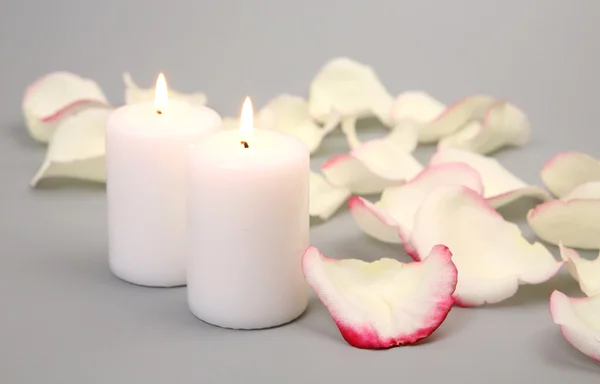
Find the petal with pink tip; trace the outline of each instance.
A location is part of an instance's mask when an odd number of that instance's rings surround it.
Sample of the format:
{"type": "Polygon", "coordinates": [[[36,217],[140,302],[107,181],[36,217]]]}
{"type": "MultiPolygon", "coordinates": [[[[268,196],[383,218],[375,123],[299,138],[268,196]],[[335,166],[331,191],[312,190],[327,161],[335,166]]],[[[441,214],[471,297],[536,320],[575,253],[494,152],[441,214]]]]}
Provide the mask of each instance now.
{"type": "Polygon", "coordinates": [[[362,118],[376,116],[386,125],[390,124],[389,112],[392,104],[393,98],[380,81],[373,68],[345,57],[340,57],[327,62],[320,70],[310,84],[308,104],[311,117],[320,123],[324,124],[330,120],[332,115],[337,114],[342,121],[348,117],[362,118]]]}
{"type": "Polygon", "coordinates": [[[555,290],[552,294],[550,300],[550,310],[554,323],[560,326],[563,336],[571,345],[584,354],[595,360],[600,362],[600,295],[583,298],[572,298],[559,291],[555,290]]]}
{"type": "Polygon", "coordinates": [[[528,197],[541,201],[548,201],[552,197],[541,187],[529,185],[511,173],[499,163],[496,159],[462,149],[449,148],[440,150],[431,157],[430,164],[436,164],[448,162],[464,162],[479,172],[483,181],[484,189],[484,196],[495,209],[522,198],[528,197]]]}
{"type": "Polygon", "coordinates": [[[481,195],[466,186],[446,185],[437,188],[427,196],[417,211],[409,242],[410,247],[407,251],[415,252],[418,258],[426,257],[430,248],[437,244],[445,244],[453,254],[453,261],[458,269],[459,277],[454,297],[457,303],[462,306],[473,306],[499,302],[512,296],[517,292],[519,284],[537,284],[546,281],[556,274],[562,264],[556,261],[550,252],[540,243],[531,244],[524,239],[517,225],[506,221],[491,207],[481,195]]]}
{"type": "Polygon", "coordinates": [[[554,244],[561,242],[568,247],[587,249],[600,249],[600,181],[581,184],[560,199],[549,201],[539,205],[528,212],[527,219],[530,226],[537,236],[549,243],[554,244]]]}
{"type": "Polygon", "coordinates": [[[352,193],[361,194],[379,193],[389,186],[398,185],[413,177],[424,168],[411,154],[405,151],[398,145],[386,139],[379,139],[367,142],[354,149],[349,153],[335,156],[322,166],[322,171],[328,181],[333,185],[348,188],[352,193]]]}
{"type": "Polygon", "coordinates": [[[366,349],[381,349],[412,344],[429,336],[440,326],[447,316],[453,304],[452,296],[457,283],[457,274],[450,251],[441,244],[431,249],[428,257],[422,262],[403,263],[393,259],[384,258],[370,263],[354,259],[344,259],[340,260],[326,257],[315,247],[309,247],[303,256],[302,267],[305,279],[328,310],[345,340],[354,347],[366,349]]]}
{"type": "MultiPolygon", "coordinates": [[[[132,77],[129,73],[123,73],[123,81],[125,85],[125,104],[131,104],[155,100],[155,86],[146,88],[142,88],[135,83],[132,77]]],[[[206,104],[208,100],[206,94],[197,92],[195,93],[184,93],[169,87],[168,92],[169,99],[176,99],[185,101],[193,105],[197,105],[202,106],[206,104]]]]}
{"type": "Polygon", "coordinates": [[[600,295],[600,255],[593,260],[588,260],[583,258],[573,249],[566,247],[559,241],[559,245],[561,256],[569,272],[579,283],[581,290],[588,296],[600,295]]]}
{"type": "Polygon", "coordinates": [[[503,101],[492,104],[481,121],[474,121],[468,124],[463,128],[451,135],[441,139],[438,144],[438,148],[458,148],[482,154],[490,154],[505,146],[521,146],[527,142],[530,136],[530,123],[525,113],[513,105],[503,101]]]}
{"type": "Polygon", "coordinates": [[[68,178],[84,180],[95,182],[105,182],[105,124],[111,110],[104,108],[89,108],[77,114],[67,117],[61,121],[50,141],[44,162],[32,180],[30,185],[35,188],[42,179],[51,178],[68,178]]]}
{"type": "Polygon", "coordinates": [[[600,161],[593,157],[584,153],[570,151],[572,152],[563,152],[559,153],[546,162],[541,171],[541,177],[545,185],[555,196],[562,197],[581,184],[591,181],[600,181],[600,161]]]}
{"type": "Polygon", "coordinates": [[[327,220],[332,215],[344,204],[350,195],[350,191],[346,188],[340,187],[335,187],[329,184],[322,175],[312,172],[310,173],[310,195],[309,210],[310,216],[318,217],[323,220],[327,220]]]}
{"type": "Polygon", "coordinates": [[[472,121],[479,121],[484,117],[487,110],[495,101],[492,97],[485,95],[476,95],[465,98],[450,106],[432,120],[422,124],[419,130],[419,143],[434,143],[447,136],[449,136],[459,131],[472,121]]]}
{"type": "Polygon", "coordinates": [[[28,131],[32,138],[39,142],[44,143],[48,142],[54,133],[59,122],[63,119],[88,107],[110,106],[102,90],[96,82],[68,72],[61,71],[48,74],[38,79],[28,87],[23,99],[22,108],[28,131]]]}
{"type": "Polygon", "coordinates": [[[349,201],[350,210],[357,225],[367,234],[381,241],[393,243],[403,242],[399,232],[409,234],[414,224],[413,219],[419,207],[428,194],[440,186],[447,185],[463,185],[472,189],[481,195],[483,191],[483,185],[479,173],[465,163],[442,163],[429,166],[411,180],[400,186],[386,188],[383,192],[379,201],[374,204],[358,196],[352,197],[349,201]]]}

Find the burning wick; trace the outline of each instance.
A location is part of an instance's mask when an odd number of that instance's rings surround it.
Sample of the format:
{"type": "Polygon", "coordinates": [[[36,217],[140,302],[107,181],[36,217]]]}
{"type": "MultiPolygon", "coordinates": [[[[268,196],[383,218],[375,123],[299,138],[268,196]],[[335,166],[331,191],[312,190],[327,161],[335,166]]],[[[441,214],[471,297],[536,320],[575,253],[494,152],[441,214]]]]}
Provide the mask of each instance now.
{"type": "Polygon", "coordinates": [[[155,112],[160,115],[162,114],[162,111],[158,110],[155,112]]]}
{"type": "Polygon", "coordinates": [[[241,143],[244,147],[245,148],[249,148],[249,146],[247,142],[245,141],[241,141],[241,143]]]}

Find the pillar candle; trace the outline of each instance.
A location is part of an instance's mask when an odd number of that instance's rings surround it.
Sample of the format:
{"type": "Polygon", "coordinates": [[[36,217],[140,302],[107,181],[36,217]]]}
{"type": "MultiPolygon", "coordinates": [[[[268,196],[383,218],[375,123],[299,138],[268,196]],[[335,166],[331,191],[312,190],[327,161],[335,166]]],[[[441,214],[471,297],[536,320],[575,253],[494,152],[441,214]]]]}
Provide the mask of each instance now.
{"type": "Polygon", "coordinates": [[[229,130],[220,132],[189,148],[187,197],[189,204],[189,222],[190,254],[187,272],[187,291],[189,308],[193,314],[205,322],[225,328],[252,329],[272,327],[292,321],[303,313],[307,305],[307,290],[301,268],[301,259],[309,240],[309,153],[305,145],[297,139],[274,131],[252,130],[251,104],[247,98],[242,115],[242,130],[229,130]]]}
{"type": "Polygon", "coordinates": [[[185,190],[186,150],[190,144],[199,142],[207,135],[221,128],[221,118],[214,110],[179,100],[168,100],[166,84],[162,75],[157,82],[156,101],[127,105],[116,109],[108,119],[106,130],[106,155],[109,265],[112,272],[119,278],[138,285],[164,287],[185,285],[186,279],[185,267],[187,251],[185,190]]]}

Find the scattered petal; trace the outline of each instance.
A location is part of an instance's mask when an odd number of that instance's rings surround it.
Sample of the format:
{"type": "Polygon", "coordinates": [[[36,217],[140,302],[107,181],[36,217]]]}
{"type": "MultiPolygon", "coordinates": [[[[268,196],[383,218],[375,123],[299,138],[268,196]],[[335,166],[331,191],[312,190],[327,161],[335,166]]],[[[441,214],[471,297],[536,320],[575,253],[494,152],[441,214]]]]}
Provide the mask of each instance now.
{"type": "Polygon", "coordinates": [[[45,143],[49,141],[56,129],[57,124],[63,119],[88,107],[95,106],[110,106],[101,88],[93,81],[68,72],[53,72],[38,79],[28,87],[23,99],[22,108],[28,131],[32,138],[39,142],[45,143]]]}
{"type": "Polygon", "coordinates": [[[483,181],[484,189],[484,196],[495,209],[522,198],[528,197],[541,201],[547,201],[552,198],[543,188],[529,185],[511,173],[499,163],[496,159],[461,149],[449,148],[440,150],[431,157],[430,164],[437,164],[447,162],[464,162],[479,172],[483,181]]]}
{"type": "Polygon", "coordinates": [[[397,96],[392,107],[391,117],[393,122],[404,122],[402,121],[414,122],[423,124],[428,123],[434,120],[443,113],[447,106],[445,105],[425,92],[421,91],[406,91],[397,96]]]}
{"type": "MultiPolygon", "coordinates": [[[[155,96],[155,86],[147,88],[140,88],[134,81],[129,73],[123,73],[123,79],[125,86],[125,104],[131,104],[154,100],[155,96]]],[[[186,101],[193,105],[205,105],[207,102],[207,96],[203,93],[190,93],[188,94],[177,91],[169,87],[168,93],[169,99],[177,99],[186,101]]]]}
{"type": "Polygon", "coordinates": [[[327,308],[345,340],[354,347],[366,349],[382,349],[402,345],[412,344],[429,336],[442,324],[453,305],[452,295],[457,283],[457,272],[452,260],[452,255],[446,247],[439,245],[432,248],[428,258],[421,262],[403,263],[393,259],[385,258],[369,263],[354,259],[345,259],[339,260],[326,257],[315,247],[309,247],[303,256],[302,267],[307,282],[327,308]]]}
{"type": "Polygon", "coordinates": [[[400,184],[418,174],[424,168],[419,162],[401,147],[389,140],[379,139],[367,142],[354,149],[350,153],[335,156],[322,166],[322,170],[326,178],[332,185],[348,188],[353,194],[367,194],[380,192],[387,187],[400,184]]]}
{"type": "Polygon", "coordinates": [[[311,172],[310,177],[310,201],[309,206],[310,216],[316,216],[323,220],[326,220],[337,211],[348,198],[350,196],[350,192],[347,188],[339,187],[335,187],[329,184],[322,175],[311,172]]]}
{"type": "Polygon", "coordinates": [[[309,96],[309,112],[313,119],[323,124],[330,120],[332,114],[337,114],[342,122],[347,117],[362,118],[376,116],[386,125],[390,124],[389,112],[394,99],[380,81],[373,68],[347,58],[336,58],[326,63],[311,82],[309,96]]]}
{"type": "Polygon", "coordinates": [[[514,295],[517,291],[519,284],[538,284],[546,281],[556,274],[563,264],[555,261],[551,253],[540,243],[529,244],[522,236],[519,228],[516,224],[505,221],[478,193],[465,186],[448,185],[437,188],[427,196],[417,211],[414,220],[414,225],[406,251],[417,260],[422,259],[435,244],[445,244],[453,254],[453,260],[458,270],[459,278],[454,297],[457,303],[462,306],[475,306],[487,303],[497,303],[514,295]]]}
{"type": "Polygon", "coordinates": [[[576,152],[563,152],[559,153],[546,162],[541,171],[541,178],[548,189],[557,197],[563,197],[573,189],[582,184],[591,181],[600,181],[600,161],[593,157],[584,153],[576,152]]]}
{"type": "Polygon", "coordinates": [[[559,247],[562,258],[569,272],[579,283],[581,290],[588,296],[600,295],[600,254],[595,260],[588,260],[580,257],[580,255],[573,249],[565,247],[560,241],[559,243],[559,247]]]}
{"type": "Polygon", "coordinates": [[[426,196],[438,187],[444,185],[465,185],[480,194],[483,192],[483,185],[479,173],[465,163],[441,163],[429,166],[411,180],[402,185],[388,188],[384,190],[379,201],[374,204],[359,196],[352,197],[349,201],[350,210],[357,225],[367,234],[383,242],[396,243],[402,242],[402,237],[409,235],[413,228],[415,214],[426,196]]]}
{"type": "Polygon", "coordinates": [[[441,139],[438,144],[438,148],[458,148],[482,154],[487,154],[492,153],[505,146],[521,146],[527,142],[530,136],[531,127],[529,121],[524,112],[513,105],[503,101],[499,101],[490,106],[481,122],[477,121],[470,122],[463,128],[451,135],[441,139]]]}
{"type": "Polygon", "coordinates": [[[530,226],[537,236],[549,243],[557,245],[561,241],[565,246],[586,249],[600,249],[600,182],[596,181],[580,185],[560,199],[552,200],[539,205],[528,212],[527,219],[530,226]]]}
{"type": "Polygon", "coordinates": [[[583,298],[572,298],[557,290],[552,293],[550,300],[550,310],[554,323],[560,326],[563,336],[571,345],[584,354],[595,360],[600,362],[600,295],[583,298]]]}
{"type": "MultiPolygon", "coordinates": [[[[405,152],[412,153],[416,148],[418,144],[418,125],[414,122],[407,121],[395,124],[391,132],[386,136],[384,138],[400,146],[405,152]]],[[[350,148],[354,149],[364,144],[358,137],[356,129],[356,125],[357,119],[354,117],[348,117],[341,121],[342,131],[345,135],[350,148]]]]}
{"type": "Polygon", "coordinates": [[[445,109],[443,112],[433,119],[421,125],[419,132],[419,143],[434,143],[445,137],[457,132],[471,122],[480,120],[484,117],[487,110],[495,101],[492,97],[484,95],[475,95],[461,100],[445,109]]]}
{"type": "Polygon", "coordinates": [[[111,110],[104,108],[90,108],[68,117],[61,121],[50,141],[44,162],[31,182],[32,187],[37,186],[40,180],[48,178],[70,178],[98,182],[105,182],[105,124],[111,110]]]}

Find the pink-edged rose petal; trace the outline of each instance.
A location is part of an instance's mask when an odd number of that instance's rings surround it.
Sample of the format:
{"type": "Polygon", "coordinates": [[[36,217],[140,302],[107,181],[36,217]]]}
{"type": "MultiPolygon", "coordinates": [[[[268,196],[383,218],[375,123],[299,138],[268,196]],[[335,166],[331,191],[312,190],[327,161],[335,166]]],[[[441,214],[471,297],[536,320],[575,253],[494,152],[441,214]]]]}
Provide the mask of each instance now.
{"type": "MultiPolygon", "coordinates": [[[[123,81],[125,85],[125,104],[131,104],[155,100],[154,99],[156,90],[154,85],[147,88],[143,88],[137,85],[129,73],[123,73],[123,81]]],[[[204,106],[208,100],[206,94],[198,92],[192,93],[184,93],[176,90],[169,86],[168,93],[169,99],[173,99],[182,100],[194,105],[204,106]]]]}
{"type": "Polygon", "coordinates": [[[359,196],[352,197],[349,201],[350,211],[357,225],[367,234],[383,242],[396,243],[403,242],[399,232],[405,236],[413,229],[414,217],[419,207],[428,194],[441,185],[464,185],[481,194],[483,190],[483,185],[479,173],[465,163],[440,163],[442,164],[431,165],[426,168],[414,178],[402,185],[386,188],[383,192],[379,201],[374,204],[359,196]]]}
{"type": "Polygon", "coordinates": [[[485,114],[489,106],[496,102],[492,97],[485,95],[475,95],[463,99],[450,106],[430,121],[422,123],[419,130],[419,143],[434,143],[445,137],[457,132],[471,122],[481,120],[485,114]]]}
{"type": "Polygon", "coordinates": [[[559,153],[546,162],[541,171],[541,177],[545,185],[555,196],[560,197],[564,196],[576,187],[587,182],[594,181],[600,181],[600,161],[597,159],[587,154],[579,152],[570,151],[559,153]]]}
{"type": "Polygon", "coordinates": [[[568,271],[579,284],[582,291],[588,296],[600,295],[600,255],[593,260],[588,260],[583,258],[573,249],[567,247],[559,241],[559,247],[562,259],[564,261],[568,271]]]}
{"type": "Polygon", "coordinates": [[[59,124],[49,143],[45,159],[42,165],[30,183],[33,188],[43,179],[50,178],[66,178],[83,180],[95,182],[105,182],[106,177],[105,168],[105,125],[111,110],[106,108],[89,108],[78,113],[64,118],[59,124]]]}
{"type": "Polygon", "coordinates": [[[430,158],[430,165],[448,162],[464,162],[479,172],[483,181],[484,189],[484,196],[494,208],[498,208],[524,197],[532,198],[539,201],[547,201],[552,198],[542,187],[529,185],[514,175],[501,165],[496,159],[486,156],[465,150],[452,148],[439,150],[430,158]]]}
{"type": "Polygon", "coordinates": [[[310,195],[309,210],[310,216],[314,216],[326,221],[330,217],[345,203],[350,195],[350,191],[346,188],[340,187],[335,187],[329,184],[322,175],[312,172],[310,173],[310,195]]]}
{"type": "Polygon", "coordinates": [[[551,315],[555,324],[559,325],[563,336],[571,345],[584,354],[595,360],[600,362],[600,295],[583,298],[572,298],[559,291],[555,290],[552,294],[550,300],[550,309],[551,315]]]}
{"type": "Polygon", "coordinates": [[[510,146],[522,146],[527,142],[530,136],[531,127],[528,119],[524,112],[512,104],[504,101],[497,101],[489,107],[481,121],[474,121],[468,124],[463,128],[451,135],[441,139],[438,144],[438,148],[458,148],[482,154],[489,154],[494,152],[503,147],[510,146]]]}
{"type": "Polygon", "coordinates": [[[457,303],[462,306],[476,306],[488,303],[496,303],[513,296],[517,292],[519,284],[538,284],[546,281],[556,274],[563,263],[556,261],[550,252],[540,243],[530,244],[521,234],[519,227],[515,224],[504,220],[486,201],[481,195],[468,187],[455,185],[446,185],[437,188],[427,196],[417,211],[414,220],[414,224],[406,251],[417,260],[427,257],[430,248],[437,244],[445,244],[453,254],[453,260],[458,270],[459,278],[454,297],[457,303]]]}
{"type": "Polygon", "coordinates": [[[352,193],[361,194],[379,193],[389,186],[398,185],[413,177],[424,168],[411,154],[402,149],[402,147],[386,139],[377,139],[365,143],[357,147],[347,154],[338,155],[332,158],[322,166],[322,171],[328,181],[335,186],[348,188],[352,193]]]}
{"type": "Polygon", "coordinates": [[[331,120],[333,115],[337,115],[341,121],[349,117],[361,118],[374,116],[379,118],[386,125],[390,123],[389,113],[392,104],[393,98],[380,81],[373,68],[345,57],[329,60],[319,71],[310,84],[309,97],[309,112],[312,118],[318,122],[324,124],[331,120]]]}
{"type": "Polygon", "coordinates": [[[452,256],[446,247],[439,245],[431,249],[428,257],[423,262],[403,263],[393,259],[386,258],[370,263],[354,259],[336,259],[325,257],[316,247],[309,247],[303,256],[302,267],[306,280],[328,310],[345,340],[354,347],[366,349],[381,349],[412,344],[429,336],[440,326],[447,316],[453,305],[452,295],[457,283],[457,272],[452,260],[452,256]]]}
{"type": "Polygon", "coordinates": [[[554,244],[561,242],[568,247],[587,249],[600,249],[600,181],[583,183],[560,199],[552,200],[539,205],[528,212],[527,219],[530,226],[537,236],[549,243],[554,244]]]}
{"type": "Polygon", "coordinates": [[[102,90],[96,82],[69,72],[60,71],[50,73],[38,79],[27,88],[22,103],[22,108],[28,131],[32,138],[39,142],[44,143],[48,142],[54,133],[57,125],[61,120],[88,107],[110,106],[102,90]]]}

